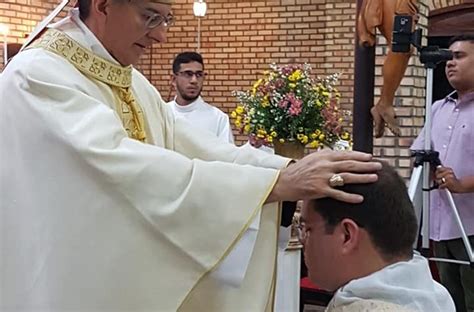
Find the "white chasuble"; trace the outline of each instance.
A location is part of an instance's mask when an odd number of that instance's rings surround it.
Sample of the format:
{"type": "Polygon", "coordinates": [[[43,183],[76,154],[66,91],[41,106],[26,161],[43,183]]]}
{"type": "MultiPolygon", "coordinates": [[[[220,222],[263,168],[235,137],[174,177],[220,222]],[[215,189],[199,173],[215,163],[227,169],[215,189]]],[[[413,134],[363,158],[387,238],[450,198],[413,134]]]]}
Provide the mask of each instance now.
{"type": "MultiPolygon", "coordinates": [[[[223,142],[230,143],[234,143],[233,136],[228,116],[223,112],[217,108],[207,103],[200,96],[192,102],[186,105],[180,105],[176,102],[176,98],[167,104],[171,109],[175,117],[184,119],[195,127],[211,133],[217,137],[223,142]]],[[[213,278],[239,288],[245,276],[256,241],[260,222],[260,213],[257,215],[241,238],[235,245],[233,249],[213,272],[211,273],[213,278]]]]}
{"type": "MultiPolygon", "coordinates": [[[[143,132],[127,133],[122,116],[117,110],[117,95],[109,84],[79,70],[70,60],[75,44],[65,44],[63,56],[41,47],[32,48],[19,53],[9,64],[0,77],[0,196],[1,200],[0,219],[0,310],[48,311],[264,311],[273,305],[272,289],[275,280],[276,244],[280,213],[276,204],[262,206],[278,177],[279,169],[288,164],[288,159],[221,143],[183,122],[175,121],[158,93],[140,73],[132,68],[130,91],[142,117],[134,117],[131,127],[143,132]],[[258,237],[246,276],[240,287],[229,288],[213,281],[210,273],[230,251],[260,211],[262,215],[258,237]]],[[[105,61],[106,69],[115,69],[119,66],[77,16],[76,9],[74,14],[53,26],[90,52],[83,57],[105,61]]],[[[100,66],[97,75],[106,74],[100,66]]]]}

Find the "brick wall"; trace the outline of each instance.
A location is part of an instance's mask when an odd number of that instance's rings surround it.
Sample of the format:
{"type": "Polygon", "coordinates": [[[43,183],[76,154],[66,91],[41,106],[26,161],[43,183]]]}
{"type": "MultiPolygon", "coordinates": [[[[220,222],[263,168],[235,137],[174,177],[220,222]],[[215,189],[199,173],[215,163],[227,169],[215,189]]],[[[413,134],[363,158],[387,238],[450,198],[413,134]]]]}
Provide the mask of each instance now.
{"type": "MultiPolygon", "coordinates": [[[[301,63],[306,62],[312,64],[315,75],[325,75],[340,71],[343,75],[340,87],[342,94],[342,105],[347,109],[351,109],[353,69],[353,47],[355,10],[355,4],[345,1],[323,0],[239,1],[227,1],[218,0],[209,2],[207,15],[201,21],[201,52],[205,60],[206,69],[209,73],[203,93],[205,99],[227,112],[235,108],[237,103],[230,93],[237,89],[247,89],[272,62],[283,64],[291,62],[301,63]]],[[[169,81],[172,59],[178,53],[185,50],[196,50],[197,27],[198,21],[192,11],[192,0],[177,1],[173,9],[178,19],[176,25],[170,30],[168,43],[155,47],[141,62],[140,67],[145,74],[160,91],[165,99],[169,99],[170,91],[169,81]]],[[[246,141],[246,137],[238,136],[236,140],[240,143],[246,141]]]]}
{"type": "MultiPolygon", "coordinates": [[[[232,90],[248,88],[267,67],[269,63],[309,62],[312,66],[316,75],[325,75],[340,71],[342,75],[339,88],[342,94],[342,106],[352,111],[353,76],[353,60],[356,1],[336,0],[283,0],[251,1],[209,0],[207,16],[201,19],[201,50],[209,73],[203,94],[206,100],[228,113],[238,104],[231,94],[232,90]]],[[[408,146],[423,124],[425,72],[417,58],[413,56],[401,87],[397,92],[396,104],[402,128],[402,137],[396,138],[387,133],[386,137],[374,141],[374,154],[383,158],[399,168],[402,175],[408,178],[410,162],[408,155],[408,146]]],[[[171,64],[174,56],[183,50],[196,50],[197,26],[198,22],[192,11],[193,0],[177,0],[173,10],[178,19],[176,24],[169,32],[168,43],[156,45],[145,55],[138,66],[141,70],[159,90],[165,100],[170,99],[170,84],[171,64]]],[[[0,4],[0,22],[10,25],[9,42],[21,43],[37,22],[49,13],[60,0],[3,0],[0,4]]],[[[460,3],[464,0],[449,1],[422,0],[420,25],[427,26],[427,10],[460,3]]],[[[381,85],[381,65],[387,48],[380,36],[377,51],[376,85],[381,85]]],[[[241,143],[247,139],[238,135],[237,142],[241,143]]],[[[376,97],[381,91],[376,87],[376,97]]]]}
{"type": "MultiPolygon", "coordinates": [[[[28,34],[33,30],[37,23],[49,14],[61,0],[0,0],[0,24],[8,25],[9,29],[7,43],[23,43],[28,34]]],[[[0,54],[0,70],[3,70],[4,63],[3,62],[3,45],[0,54]]],[[[3,44],[3,39],[0,35],[0,43],[3,44]]],[[[67,13],[63,12],[60,16],[63,16],[67,13]]]]}

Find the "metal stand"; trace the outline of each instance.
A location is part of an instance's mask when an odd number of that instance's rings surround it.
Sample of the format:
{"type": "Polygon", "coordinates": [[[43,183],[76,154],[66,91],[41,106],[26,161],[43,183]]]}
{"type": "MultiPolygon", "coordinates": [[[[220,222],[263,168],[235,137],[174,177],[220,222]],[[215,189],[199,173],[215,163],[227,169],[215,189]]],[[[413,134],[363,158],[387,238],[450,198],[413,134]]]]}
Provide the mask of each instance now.
{"type": "MultiPolygon", "coordinates": [[[[469,262],[449,259],[435,258],[429,258],[429,207],[430,191],[437,188],[436,182],[434,186],[430,186],[430,176],[431,168],[435,168],[441,165],[438,152],[431,150],[431,113],[432,93],[433,71],[436,66],[436,62],[431,61],[424,64],[427,69],[427,81],[425,105],[425,111],[426,117],[424,139],[424,150],[414,151],[412,156],[415,156],[414,169],[411,178],[408,192],[410,198],[414,204],[417,217],[421,224],[422,241],[421,248],[422,255],[433,261],[470,265],[474,269],[474,254],[460,217],[451,192],[447,189],[444,190],[449,199],[449,203],[457,224],[460,228],[463,241],[469,258],[469,262]],[[423,182],[421,187],[420,182],[421,176],[423,182]],[[420,208],[420,196],[422,204],[420,208]]],[[[418,242],[415,242],[415,249],[418,242]]],[[[422,48],[421,53],[424,53],[422,48]]]]}

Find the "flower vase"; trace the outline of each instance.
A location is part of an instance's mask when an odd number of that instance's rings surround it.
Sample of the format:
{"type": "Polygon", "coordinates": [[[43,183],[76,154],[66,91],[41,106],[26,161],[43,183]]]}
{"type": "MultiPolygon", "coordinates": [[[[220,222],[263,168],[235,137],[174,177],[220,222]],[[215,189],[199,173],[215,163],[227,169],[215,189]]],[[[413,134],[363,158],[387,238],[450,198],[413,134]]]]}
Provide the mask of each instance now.
{"type": "MultiPolygon", "coordinates": [[[[297,141],[289,141],[281,143],[275,140],[274,145],[275,154],[286,157],[291,158],[296,160],[304,157],[305,145],[297,141]]],[[[292,220],[291,237],[288,244],[286,250],[299,250],[303,247],[299,241],[298,237],[298,233],[297,226],[299,223],[302,201],[298,201],[295,213],[292,220]]]]}
{"type": "Polygon", "coordinates": [[[304,157],[305,147],[306,146],[297,141],[287,141],[283,143],[278,142],[280,141],[276,141],[272,144],[274,145],[275,154],[289,158],[296,159],[294,160],[300,159],[304,157]]]}

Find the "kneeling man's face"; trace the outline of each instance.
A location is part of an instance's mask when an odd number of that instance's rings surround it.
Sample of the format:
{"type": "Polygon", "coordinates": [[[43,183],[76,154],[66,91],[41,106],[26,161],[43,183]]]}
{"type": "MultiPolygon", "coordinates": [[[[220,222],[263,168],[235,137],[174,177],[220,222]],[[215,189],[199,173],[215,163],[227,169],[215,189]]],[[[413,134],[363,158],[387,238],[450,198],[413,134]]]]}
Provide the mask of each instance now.
{"type": "Polygon", "coordinates": [[[311,281],[321,288],[327,290],[336,290],[340,285],[337,276],[338,265],[340,264],[340,259],[338,250],[339,246],[337,230],[331,234],[327,233],[324,219],[314,210],[312,201],[305,201],[301,213],[302,235],[303,237],[302,241],[304,248],[304,255],[305,263],[308,269],[308,274],[311,281]]]}

